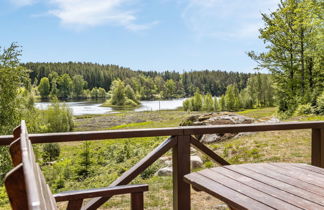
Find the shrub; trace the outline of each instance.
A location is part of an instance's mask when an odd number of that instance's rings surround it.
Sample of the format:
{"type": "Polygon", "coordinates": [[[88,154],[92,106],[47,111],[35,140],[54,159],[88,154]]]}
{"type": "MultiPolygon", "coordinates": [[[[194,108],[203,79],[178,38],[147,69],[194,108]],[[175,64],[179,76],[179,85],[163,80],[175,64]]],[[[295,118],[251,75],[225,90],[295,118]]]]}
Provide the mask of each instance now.
{"type": "Polygon", "coordinates": [[[43,151],[42,155],[43,161],[47,162],[57,160],[60,154],[60,148],[58,144],[56,143],[51,143],[47,144],[44,144],[43,147],[43,151]]]}
{"type": "Polygon", "coordinates": [[[60,104],[55,98],[54,100],[49,108],[44,113],[45,123],[47,127],[48,132],[63,132],[72,131],[74,126],[73,119],[73,117],[71,109],[65,104],[60,104]]]}
{"type": "Polygon", "coordinates": [[[310,103],[307,104],[299,105],[296,110],[296,114],[299,115],[307,114],[311,114],[315,111],[314,110],[310,103]]]}
{"type": "Polygon", "coordinates": [[[317,109],[316,109],[318,113],[324,115],[324,90],[321,95],[318,97],[316,103],[317,101],[317,109]]]}
{"type": "Polygon", "coordinates": [[[183,103],[183,109],[186,111],[192,111],[192,99],[189,98],[189,99],[184,100],[183,103]]]}

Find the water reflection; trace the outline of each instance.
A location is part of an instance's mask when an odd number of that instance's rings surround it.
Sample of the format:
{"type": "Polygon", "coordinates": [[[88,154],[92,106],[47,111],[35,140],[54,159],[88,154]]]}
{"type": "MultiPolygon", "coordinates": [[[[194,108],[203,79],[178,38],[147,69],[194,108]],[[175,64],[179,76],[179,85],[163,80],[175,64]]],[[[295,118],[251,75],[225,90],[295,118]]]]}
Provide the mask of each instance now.
{"type": "MultiPolygon", "coordinates": [[[[65,102],[72,110],[74,115],[97,114],[116,113],[120,111],[131,110],[133,109],[117,109],[109,107],[101,107],[101,104],[105,101],[103,100],[85,100],[83,101],[69,101],[65,102]]],[[[141,111],[146,111],[169,110],[173,110],[177,108],[182,106],[182,102],[186,99],[173,99],[175,100],[153,101],[141,101],[141,106],[137,108],[136,108],[132,110],[138,112],[141,111]]],[[[45,109],[47,109],[50,104],[50,102],[36,102],[35,104],[36,108],[44,110],[45,109]]]]}

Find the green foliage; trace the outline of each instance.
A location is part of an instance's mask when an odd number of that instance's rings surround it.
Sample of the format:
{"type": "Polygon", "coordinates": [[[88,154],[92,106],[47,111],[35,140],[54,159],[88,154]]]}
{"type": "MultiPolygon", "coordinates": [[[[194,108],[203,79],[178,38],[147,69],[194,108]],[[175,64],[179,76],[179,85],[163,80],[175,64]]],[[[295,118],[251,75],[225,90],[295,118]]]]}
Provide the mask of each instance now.
{"type": "Polygon", "coordinates": [[[317,102],[316,106],[317,106],[316,110],[319,114],[324,115],[324,90],[321,95],[317,98],[317,102]]]}
{"type": "MultiPolygon", "coordinates": [[[[323,62],[324,49],[323,46],[323,20],[322,15],[324,12],[324,7],[322,1],[308,0],[282,0],[277,9],[269,15],[262,14],[264,25],[260,30],[260,37],[266,45],[267,51],[259,54],[252,52],[248,53],[250,57],[258,62],[260,69],[268,69],[272,74],[276,98],[280,113],[285,111],[285,115],[291,115],[299,104],[305,104],[310,103],[314,106],[317,98],[323,90],[324,79],[323,62]]],[[[262,106],[262,99],[257,96],[258,106],[262,106]]],[[[267,81],[263,80],[262,83],[267,81]]]]}
{"type": "Polygon", "coordinates": [[[8,204],[9,200],[8,199],[7,193],[4,186],[0,186],[0,206],[2,206],[6,204],[8,204]]]}
{"type": "Polygon", "coordinates": [[[38,90],[40,94],[41,97],[44,98],[48,98],[48,97],[50,93],[50,86],[49,79],[47,77],[43,77],[40,82],[39,87],[38,85],[38,90]]]}
{"type": "Polygon", "coordinates": [[[203,103],[202,99],[202,95],[200,93],[199,89],[197,89],[192,99],[192,111],[200,111],[202,108],[202,103],[203,103]]]}
{"type": "Polygon", "coordinates": [[[115,80],[114,80],[112,84],[111,90],[109,93],[111,97],[104,105],[108,106],[110,105],[123,107],[122,106],[130,107],[134,107],[139,105],[139,103],[136,99],[136,97],[132,88],[128,84],[125,88],[125,83],[119,79],[115,80]]]}
{"type": "Polygon", "coordinates": [[[237,85],[229,85],[227,88],[227,90],[225,96],[225,106],[228,111],[238,111],[240,109],[241,105],[240,99],[239,97],[238,90],[236,86],[237,85]]]}
{"type": "Polygon", "coordinates": [[[21,115],[20,109],[24,108],[24,104],[19,99],[19,88],[25,85],[28,80],[28,74],[27,70],[19,65],[19,56],[21,55],[21,51],[17,44],[13,43],[9,48],[5,49],[0,49],[2,51],[0,54],[0,134],[9,134],[15,126],[17,126],[22,116],[21,115]]]}
{"type": "Polygon", "coordinates": [[[71,110],[67,105],[63,103],[63,104],[59,103],[57,99],[53,99],[52,104],[47,108],[49,109],[42,112],[45,128],[43,129],[49,132],[63,132],[72,131],[74,126],[73,117],[72,111],[71,110]]]}
{"type": "Polygon", "coordinates": [[[192,99],[190,98],[183,101],[183,109],[186,111],[192,111],[193,110],[192,105],[192,99]]]}
{"type": "Polygon", "coordinates": [[[126,83],[124,85],[129,85],[133,88],[137,99],[144,100],[171,98],[185,97],[193,96],[197,87],[205,94],[210,93],[215,96],[219,96],[225,93],[227,85],[236,83],[240,91],[241,90],[246,87],[246,82],[250,75],[243,73],[220,71],[211,71],[207,70],[203,71],[196,71],[186,72],[182,74],[177,72],[164,71],[160,73],[152,71],[147,72],[141,71],[134,71],[130,69],[114,65],[103,65],[88,63],[77,63],[69,62],[67,63],[27,63],[23,65],[27,68],[31,69],[30,76],[33,84],[45,77],[49,78],[51,86],[52,96],[60,97],[57,90],[58,86],[57,82],[58,78],[65,74],[69,74],[71,78],[74,75],[82,75],[84,79],[88,84],[89,90],[100,87],[106,89],[104,90],[109,91],[113,81],[118,78],[126,83]],[[50,77],[51,73],[55,78],[56,75],[56,81],[50,77]]]}
{"type": "Polygon", "coordinates": [[[138,103],[137,99],[136,98],[135,92],[134,91],[130,85],[126,85],[125,90],[125,96],[129,99],[137,103],[138,103]]]}
{"type": "Polygon", "coordinates": [[[274,90],[272,84],[272,80],[271,75],[261,74],[259,73],[249,78],[247,83],[247,87],[240,92],[240,97],[242,105],[240,105],[244,108],[250,108],[269,107],[274,106],[274,90]]]}
{"type": "Polygon", "coordinates": [[[82,98],[83,96],[83,91],[86,86],[87,86],[87,82],[84,79],[82,75],[75,75],[75,77],[74,75],[72,79],[73,85],[73,94],[75,98],[82,98]]]}
{"type": "MultiPolygon", "coordinates": [[[[21,97],[24,94],[28,95],[28,89],[23,89],[21,88],[30,84],[28,80],[28,71],[23,67],[19,66],[19,57],[21,56],[21,52],[20,48],[16,43],[12,43],[9,48],[0,48],[1,52],[0,53],[0,135],[6,134],[10,134],[13,128],[17,126],[24,115],[22,114],[29,114],[28,108],[33,107],[33,101],[28,97],[22,99],[21,97]]],[[[11,167],[11,162],[9,156],[7,147],[0,147],[0,183],[1,185],[4,176],[8,171],[11,167]]]]}
{"type": "Polygon", "coordinates": [[[59,77],[57,82],[58,88],[58,96],[61,98],[69,98],[71,96],[73,87],[73,83],[71,78],[69,74],[64,74],[60,77],[59,77]]]}
{"type": "Polygon", "coordinates": [[[220,106],[220,110],[222,111],[226,110],[225,100],[225,96],[223,95],[222,95],[219,102],[220,106]]]}
{"type": "Polygon", "coordinates": [[[48,162],[49,162],[57,160],[60,154],[60,146],[56,143],[47,143],[49,144],[44,144],[42,150],[43,148],[42,155],[43,161],[48,162]]]}
{"type": "Polygon", "coordinates": [[[105,89],[100,87],[99,89],[98,87],[98,98],[106,98],[106,93],[105,89]]]}
{"type": "Polygon", "coordinates": [[[125,104],[126,98],[125,91],[125,87],[124,82],[123,82],[120,80],[116,80],[114,81],[113,81],[111,89],[111,103],[112,105],[123,106],[125,104]]]}
{"type": "Polygon", "coordinates": [[[296,110],[296,114],[299,115],[311,114],[314,113],[314,108],[312,107],[310,103],[307,104],[299,105],[296,110]]]}
{"type": "Polygon", "coordinates": [[[99,98],[99,92],[98,88],[93,88],[90,93],[91,97],[91,98],[95,99],[99,98]]]}
{"type": "Polygon", "coordinates": [[[202,109],[202,110],[207,111],[213,111],[214,109],[214,102],[211,94],[208,94],[204,96],[203,104],[202,109]]]}
{"type": "Polygon", "coordinates": [[[170,79],[166,81],[164,85],[164,89],[162,93],[163,98],[174,98],[176,96],[177,86],[176,88],[176,83],[171,79],[170,79]]]}
{"type": "Polygon", "coordinates": [[[213,107],[214,105],[214,110],[215,112],[219,112],[221,109],[218,98],[216,97],[214,97],[214,103],[213,107]]]}
{"type": "Polygon", "coordinates": [[[90,176],[91,172],[92,172],[91,167],[92,161],[90,149],[90,142],[84,142],[83,145],[83,150],[80,154],[80,159],[79,166],[77,170],[78,178],[84,179],[90,176]]]}

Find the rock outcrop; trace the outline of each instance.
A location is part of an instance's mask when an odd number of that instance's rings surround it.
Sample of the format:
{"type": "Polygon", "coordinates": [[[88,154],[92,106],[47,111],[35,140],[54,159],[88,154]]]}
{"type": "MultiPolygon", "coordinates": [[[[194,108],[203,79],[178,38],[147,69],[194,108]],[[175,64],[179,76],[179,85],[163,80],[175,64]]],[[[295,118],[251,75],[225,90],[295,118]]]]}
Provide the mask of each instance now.
{"type": "Polygon", "coordinates": [[[172,174],[172,167],[168,167],[170,166],[159,169],[156,173],[157,176],[171,176],[172,174]]]}
{"type": "MultiPolygon", "coordinates": [[[[226,112],[224,113],[214,113],[202,115],[197,115],[191,116],[184,121],[179,125],[183,126],[187,126],[206,125],[219,125],[240,124],[250,124],[255,122],[255,119],[235,114],[226,112]]],[[[221,134],[218,133],[214,134],[208,134],[197,136],[195,137],[198,139],[202,142],[205,143],[212,143],[222,141],[233,138],[238,134],[236,133],[229,133],[221,134]]]]}

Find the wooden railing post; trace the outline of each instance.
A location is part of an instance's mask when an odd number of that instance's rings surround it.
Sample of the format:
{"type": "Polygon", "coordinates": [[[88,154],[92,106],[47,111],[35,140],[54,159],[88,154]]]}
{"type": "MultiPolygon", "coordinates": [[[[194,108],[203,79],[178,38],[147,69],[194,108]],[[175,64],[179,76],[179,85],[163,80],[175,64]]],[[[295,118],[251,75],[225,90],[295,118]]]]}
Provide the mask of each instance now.
{"type": "Polygon", "coordinates": [[[317,129],[312,129],[312,146],[311,163],[312,165],[324,168],[324,128],[319,128],[321,129],[315,128],[317,129]]]}
{"type": "Polygon", "coordinates": [[[177,136],[176,138],[177,144],[173,148],[172,158],[173,164],[173,210],[190,210],[190,185],[184,182],[184,175],[190,173],[190,136],[177,136]]]}

